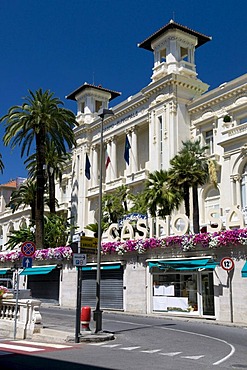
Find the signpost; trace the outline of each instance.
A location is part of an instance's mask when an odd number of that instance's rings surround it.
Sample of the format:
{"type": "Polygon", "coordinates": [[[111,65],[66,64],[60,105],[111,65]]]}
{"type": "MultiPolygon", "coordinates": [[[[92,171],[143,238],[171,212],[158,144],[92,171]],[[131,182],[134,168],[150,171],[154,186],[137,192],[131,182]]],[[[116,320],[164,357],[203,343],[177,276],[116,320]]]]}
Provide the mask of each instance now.
{"type": "Polygon", "coordinates": [[[234,262],[232,258],[228,257],[224,257],[220,262],[220,266],[226,271],[227,271],[229,286],[229,291],[230,307],[230,311],[231,321],[233,324],[233,310],[232,293],[232,274],[230,275],[231,272],[234,268],[234,262]]]}
{"type": "Polygon", "coordinates": [[[22,266],[24,269],[27,268],[31,268],[32,266],[32,259],[33,261],[32,257],[24,257],[22,260],[22,266]]]}
{"type": "Polygon", "coordinates": [[[21,247],[21,251],[23,255],[27,257],[31,257],[35,252],[36,251],[36,247],[34,243],[30,241],[27,241],[23,243],[21,247]]]}
{"type": "Polygon", "coordinates": [[[86,254],[76,253],[74,253],[73,256],[73,266],[79,267],[84,266],[86,265],[87,261],[86,254]]]}

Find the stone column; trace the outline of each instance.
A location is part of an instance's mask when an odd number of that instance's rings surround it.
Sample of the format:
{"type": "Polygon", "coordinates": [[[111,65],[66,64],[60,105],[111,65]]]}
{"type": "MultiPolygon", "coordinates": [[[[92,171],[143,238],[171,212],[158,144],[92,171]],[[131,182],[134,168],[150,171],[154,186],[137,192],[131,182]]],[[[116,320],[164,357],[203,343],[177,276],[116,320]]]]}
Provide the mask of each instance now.
{"type": "Polygon", "coordinates": [[[93,187],[98,186],[98,147],[97,145],[93,145],[92,148],[92,181],[92,185],[93,187]]]}
{"type": "Polygon", "coordinates": [[[116,136],[112,136],[111,139],[112,140],[111,145],[111,158],[110,156],[111,162],[111,180],[113,180],[117,178],[117,162],[116,149],[117,151],[116,144],[116,136]]]}
{"type": "Polygon", "coordinates": [[[138,172],[138,157],[137,140],[137,130],[136,126],[135,126],[131,128],[131,150],[131,165],[132,163],[131,169],[131,173],[135,173],[134,174],[138,172]]]}

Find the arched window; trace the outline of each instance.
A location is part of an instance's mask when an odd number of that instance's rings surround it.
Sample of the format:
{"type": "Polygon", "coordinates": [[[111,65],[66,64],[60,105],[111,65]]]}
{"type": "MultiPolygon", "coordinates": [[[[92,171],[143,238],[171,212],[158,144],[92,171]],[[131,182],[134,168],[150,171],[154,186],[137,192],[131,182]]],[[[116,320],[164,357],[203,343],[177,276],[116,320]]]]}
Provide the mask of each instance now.
{"type": "Polygon", "coordinates": [[[205,195],[205,217],[207,220],[207,217],[209,210],[215,210],[216,214],[215,216],[219,217],[220,215],[220,193],[218,188],[210,188],[205,195]]]}
{"type": "Polygon", "coordinates": [[[243,169],[241,183],[241,195],[242,207],[244,210],[247,206],[247,164],[246,164],[243,169]]]}

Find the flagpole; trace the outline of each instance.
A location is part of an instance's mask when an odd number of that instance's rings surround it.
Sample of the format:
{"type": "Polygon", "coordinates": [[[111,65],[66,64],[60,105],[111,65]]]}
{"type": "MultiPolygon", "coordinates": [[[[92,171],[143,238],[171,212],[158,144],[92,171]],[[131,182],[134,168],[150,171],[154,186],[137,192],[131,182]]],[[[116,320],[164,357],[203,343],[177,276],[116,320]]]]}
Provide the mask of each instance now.
{"type": "Polygon", "coordinates": [[[114,115],[113,111],[108,109],[103,109],[103,112],[98,116],[101,117],[100,140],[100,167],[99,190],[99,200],[98,205],[99,203],[98,220],[98,232],[97,255],[97,265],[96,288],[96,307],[94,313],[95,329],[95,333],[102,331],[102,312],[100,304],[100,291],[101,273],[100,269],[101,259],[101,251],[102,229],[102,193],[103,159],[103,125],[105,117],[110,115],[114,115]]]}

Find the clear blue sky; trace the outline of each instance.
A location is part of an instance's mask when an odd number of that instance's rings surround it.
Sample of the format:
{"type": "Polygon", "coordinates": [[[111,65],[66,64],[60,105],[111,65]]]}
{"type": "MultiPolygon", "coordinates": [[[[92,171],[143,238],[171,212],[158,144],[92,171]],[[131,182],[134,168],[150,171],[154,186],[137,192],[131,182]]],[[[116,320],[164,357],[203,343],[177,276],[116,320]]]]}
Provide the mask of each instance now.
{"type": "MultiPolygon", "coordinates": [[[[113,101],[114,105],[137,92],[149,83],[153,64],[153,56],[151,52],[138,48],[137,44],[145,39],[172,19],[181,24],[212,37],[212,41],[197,49],[196,58],[198,77],[213,88],[224,82],[229,81],[247,72],[246,16],[247,12],[247,0],[171,0],[10,0],[0,0],[0,116],[5,115],[11,106],[21,104],[29,89],[34,91],[39,88],[51,90],[57,97],[64,101],[65,107],[76,112],[76,103],[65,99],[67,95],[85,82],[99,84],[106,88],[122,92],[121,96],[113,101]]],[[[4,174],[0,176],[1,184],[17,177],[26,177],[26,171],[18,148],[12,152],[0,141],[0,149],[5,167],[4,174]]],[[[1,125],[0,132],[2,138],[5,129],[1,125]]]]}

